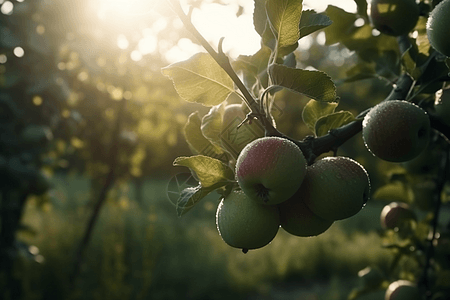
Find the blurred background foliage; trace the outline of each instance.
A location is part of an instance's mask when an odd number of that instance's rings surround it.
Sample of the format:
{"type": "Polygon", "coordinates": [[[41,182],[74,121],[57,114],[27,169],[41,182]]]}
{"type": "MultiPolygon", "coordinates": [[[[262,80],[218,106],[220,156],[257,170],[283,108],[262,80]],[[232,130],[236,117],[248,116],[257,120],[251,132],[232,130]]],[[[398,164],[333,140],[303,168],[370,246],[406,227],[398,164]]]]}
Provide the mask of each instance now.
{"type": "MultiPolygon", "coordinates": [[[[177,218],[175,208],[167,195],[167,186],[172,176],[188,170],[171,167],[175,157],[192,153],[183,138],[183,128],[190,113],[197,110],[203,116],[208,108],[180,101],[170,81],[161,75],[161,70],[184,47],[197,51],[201,49],[164,5],[148,8],[127,6],[136,10],[125,16],[114,10],[104,10],[105,1],[69,0],[0,1],[0,166],[1,188],[0,299],[255,299],[345,299],[358,280],[357,272],[370,264],[388,268],[390,258],[388,250],[381,248],[379,216],[385,202],[373,200],[357,216],[334,224],[325,234],[315,238],[295,238],[281,231],[271,245],[246,255],[227,246],[221,239],[215,227],[215,210],[220,196],[214,194],[184,217],[177,218]],[[76,256],[92,214],[104,192],[100,213],[76,277],[71,277],[77,264],[76,256]]],[[[316,68],[326,72],[334,79],[345,78],[348,67],[356,62],[355,54],[337,45],[325,46],[323,32],[307,38],[296,52],[298,66],[316,68]]],[[[355,115],[383,99],[392,87],[386,81],[372,79],[339,85],[340,109],[352,111],[355,115]]],[[[275,118],[280,130],[299,140],[311,133],[301,121],[301,110],[309,99],[287,92],[277,94],[275,118]]],[[[340,148],[339,154],[353,157],[365,166],[371,176],[374,191],[386,182],[386,170],[400,168],[373,158],[357,136],[340,148]]],[[[378,299],[380,294],[374,293],[364,299],[378,299]]],[[[203,1],[191,1],[200,8],[203,1]]]]}

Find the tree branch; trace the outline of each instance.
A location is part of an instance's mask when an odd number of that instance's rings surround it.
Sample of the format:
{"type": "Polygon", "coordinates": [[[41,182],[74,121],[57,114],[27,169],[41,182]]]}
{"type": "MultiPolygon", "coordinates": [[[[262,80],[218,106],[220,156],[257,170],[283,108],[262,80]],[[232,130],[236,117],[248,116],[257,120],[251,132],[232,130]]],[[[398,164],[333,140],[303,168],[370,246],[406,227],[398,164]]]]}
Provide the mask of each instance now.
{"type": "Polygon", "coordinates": [[[186,28],[205,49],[220,66],[231,78],[244,97],[244,101],[249,108],[251,113],[247,115],[248,120],[256,117],[262,124],[266,131],[266,135],[273,136],[283,136],[272,124],[271,120],[268,119],[263,111],[261,111],[260,106],[254,98],[231,66],[229,58],[222,51],[222,46],[223,37],[219,43],[218,52],[216,52],[208,42],[195,27],[192,23],[190,17],[190,13],[186,16],[178,0],[167,0],[174,11],[178,16],[186,28]]]}
{"type": "Polygon", "coordinates": [[[116,173],[118,161],[119,139],[123,116],[125,111],[126,100],[122,98],[119,103],[118,114],[113,131],[113,136],[109,150],[109,155],[110,169],[103,186],[98,197],[85,231],[76,254],[75,264],[73,272],[70,279],[71,285],[73,286],[78,275],[83,261],[83,255],[92,235],[94,227],[97,221],[102,207],[105,201],[107,194],[114,183],[116,178],[116,173]]]}
{"type": "MultiPolygon", "coordinates": [[[[369,108],[359,114],[356,120],[336,129],[331,130],[328,134],[320,137],[308,137],[301,141],[296,141],[296,143],[300,148],[304,154],[309,164],[313,163],[316,157],[326,152],[333,151],[362,130],[362,120],[371,108],[369,108]]],[[[409,92],[413,82],[412,78],[406,74],[402,74],[390,93],[385,99],[384,101],[404,99],[409,92]]]]}

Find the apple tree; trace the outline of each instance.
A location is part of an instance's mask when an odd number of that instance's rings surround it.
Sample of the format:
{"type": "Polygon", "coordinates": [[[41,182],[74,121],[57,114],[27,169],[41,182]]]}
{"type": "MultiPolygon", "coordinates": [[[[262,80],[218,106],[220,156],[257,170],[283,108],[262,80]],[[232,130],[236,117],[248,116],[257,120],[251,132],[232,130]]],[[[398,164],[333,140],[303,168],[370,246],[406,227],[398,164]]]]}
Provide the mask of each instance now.
{"type": "Polygon", "coordinates": [[[448,205],[450,189],[449,172],[450,127],[449,118],[449,41],[450,0],[436,1],[420,0],[355,0],[358,12],[350,13],[330,4],[324,12],[304,10],[301,0],[254,0],[253,26],[261,38],[261,48],[252,55],[242,55],[233,61],[223,52],[221,39],[215,50],[191,23],[192,7],[187,14],[176,0],[169,0],[169,4],[190,32],[207,51],[163,68],[162,73],[172,80],[177,93],[183,100],[209,107],[209,112],[203,115],[193,111],[184,128],[184,136],[194,155],[175,158],[173,165],[189,168],[199,185],[182,190],[176,206],[178,215],[183,216],[213,190],[221,194],[216,216],[218,232],[226,243],[247,253],[249,249],[265,247],[275,238],[279,226],[295,236],[316,236],[327,230],[333,223],[357,214],[370,199],[401,200],[386,206],[381,215],[383,246],[392,251],[391,268],[381,270],[374,265],[360,271],[362,285],[354,289],[348,299],[354,299],[377,290],[386,290],[386,299],[447,299],[450,292],[449,238],[450,224],[444,224],[439,217],[444,207],[448,205]],[[299,41],[320,31],[325,33],[327,46],[335,45],[354,53],[355,59],[342,78],[332,78],[323,70],[299,68],[297,61],[299,41]],[[392,88],[389,93],[355,114],[348,110],[335,110],[347,100],[338,94],[337,86],[368,79],[388,82],[392,88]],[[387,183],[371,191],[370,175],[356,159],[339,155],[339,150],[353,137],[362,138],[368,150],[380,161],[395,163],[396,168],[385,174],[387,183]],[[311,132],[300,139],[292,138],[278,129],[277,122],[281,122],[283,115],[275,118],[278,97],[285,90],[310,98],[296,118],[304,123],[311,132]],[[235,119],[227,113],[232,109],[235,119]]]}

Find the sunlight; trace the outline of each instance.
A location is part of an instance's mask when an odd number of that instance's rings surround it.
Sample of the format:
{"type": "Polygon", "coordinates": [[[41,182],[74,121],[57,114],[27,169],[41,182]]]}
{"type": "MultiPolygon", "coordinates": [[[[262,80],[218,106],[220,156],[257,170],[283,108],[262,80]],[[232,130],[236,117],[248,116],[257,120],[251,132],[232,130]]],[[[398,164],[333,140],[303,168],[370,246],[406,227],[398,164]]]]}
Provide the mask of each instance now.
{"type": "Polygon", "coordinates": [[[100,12],[103,13],[110,10],[118,12],[123,15],[135,16],[138,15],[144,15],[150,12],[153,8],[158,0],[100,0],[100,12]]]}
{"type": "MultiPolygon", "coordinates": [[[[100,22],[112,32],[116,32],[116,47],[122,50],[129,50],[131,61],[138,62],[145,56],[159,51],[171,63],[186,59],[203,49],[196,44],[183,38],[177,43],[170,45],[157,35],[168,26],[168,18],[154,11],[155,6],[164,0],[96,0],[95,11],[100,22]],[[135,24],[140,24],[138,20],[146,21],[151,20],[151,25],[146,28],[136,28],[135,24]]],[[[206,0],[192,12],[192,22],[209,43],[216,49],[220,39],[224,37],[223,49],[233,59],[240,55],[252,55],[260,49],[260,37],[254,29],[253,20],[253,13],[254,5],[253,1],[241,0],[223,0],[221,5],[211,0],[206,0]]],[[[356,5],[354,0],[303,0],[304,9],[313,9],[321,13],[330,5],[338,6],[349,12],[356,12],[356,5]]],[[[186,13],[188,10],[187,0],[179,0],[186,13]]]]}

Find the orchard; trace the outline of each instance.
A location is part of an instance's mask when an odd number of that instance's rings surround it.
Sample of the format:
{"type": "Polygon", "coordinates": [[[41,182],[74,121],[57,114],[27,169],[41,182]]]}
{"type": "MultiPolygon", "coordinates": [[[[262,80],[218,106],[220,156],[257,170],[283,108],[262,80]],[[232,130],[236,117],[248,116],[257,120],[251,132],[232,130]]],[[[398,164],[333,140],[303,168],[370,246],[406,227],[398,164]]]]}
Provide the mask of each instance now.
{"type": "MultiPolygon", "coordinates": [[[[363,266],[353,276],[359,280],[343,299],[373,299],[380,296],[387,300],[450,300],[450,0],[354,0],[355,13],[331,4],[322,12],[306,8],[302,0],[253,0],[252,23],[260,41],[257,52],[233,57],[223,49],[228,39],[221,38],[216,45],[209,41],[195,24],[195,12],[205,1],[162,0],[139,7],[128,4],[126,28],[132,30],[146,14],[166,15],[169,23],[149,26],[142,39],[149,43],[131,42],[121,33],[116,42],[122,52],[91,50],[90,38],[98,38],[107,45],[111,34],[93,30],[89,21],[77,30],[77,13],[64,0],[55,7],[44,3],[17,11],[18,18],[0,22],[0,83],[4,90],[0,92],[0,178],[0,299],[46,299],[52,292],[33,297],[32,284],[24,279],[30,267],[20,257],[42,263],[40,252],[17,237],[28,228],[23,221],[30,204],[43,207],[57,197],[52,181],[75,174],[89,177],[91,196],[80,210],[68,205],[68,211],[88,212],[87,217],[74,217],[71,225],[63,222],[77,241],[63,249],[70,258],[61,295],[71,295],[66,299],[82,299],[81,289],[92,298],[115,297],[130,299],[180,299],[173,286],[186,284],[185,299],[223,299],[202,294],[182,281],[180,268],[192,257],[206,256],[204,264],[224,264],[223,259],[209,259],[211,251],[220,258],[227,257],[227,270],[242,270],[256,260],[248,274],[258,274],[258,268],[269,264],[269,275],[260,282],[279,281],[292,269],[285,251],[303,252],[292,247],[326,238],[318,256],[338,246],[333,236],[341,224],[355,224],[352,233],[367,226],[380,243],[370,245],[386,255],[384,263],[363,266]],[[186,59],[169,63],[162,58],[163,50],[151,52],[149,33],[160,25],[159,35],[179,40],[178,48],[189,39],[199,52],[186,59]],[[161,177],[159,168],[173,175],[167,187],[171,215],[177,216],[176,225],[164,223],[171,218],[155,212],[156,203],[151,202],[155,188],[144,190],[145,179],[161,177]],[[91,292],[83,278],[88,276],[89,265],[104,258],[101,274],[109,274],[107,291],[91,292]],[[115,241],[121,218],[142,221],[142,234],[126,226],[121,237],[153,257],[149,260],[132,258],[135,248],[115,241]],[[112,233],[93,237],[100,212],[111,205],[112,233]],[[18,64],[7,55],[21,56],[15,41],[29,41],[33,58],[18,64]],[[44,24],[33,29],[31,37],[11,34],[25,20],[44,24]],[[382,205],[375,218],[365,218],[366,225],[355,221],[373,206],[382,205]],[[50,51],[40,39],[50,32],[55,42],[50,51]],[[128,199],[127,181],[132,183],[136,203],[128,199]],[[60,10],[72,11],[60,28],[60,10]],[[188,243],[175,238],[177,231],[190,235],[188,243]],[[258,261],[263,253],[276,253],[267,261],[258,261]],[[164,272],[177,273],[172,282],[164,278],[164,272]],[[90,255],[94,249],[105,248],[105,254],[90,255]],[[202,219],[204,227],[192,225],[200,215],[202,219]],[[126,67],[129,55],[136,66],[126,67]],[[158,238],[171,243],[169,247],[158,242],[158,238]],[[157,65],[143,56],[153,55],[157,65]],[[188,258],[181,262],[176,258],[182,254],[188,258]],[[43,10],[42,14],[32,14],[33,9],[43,10]],[[213,236],[205,227],[214,226],[213,236]],[[15,68],[24,79],[16,79],[15,68]]],[[[194,265],[191,281],[204,271],[201,264],[194,265]]],[[[244,273],[242,281],[249,285],[254,279],[244,273]]],[[[259,283],[259,292],[263,295],[267,284],[259,283]]],[[[50,240],[48,254],[56,253],[50,240]]],[[[216,280],[204,278],[203,287],[216,280]]],[[[0,3],[3,15],[9,6],[0,3]]],[[[120,31],[111,23],[114,34],[120,31]]]]}

